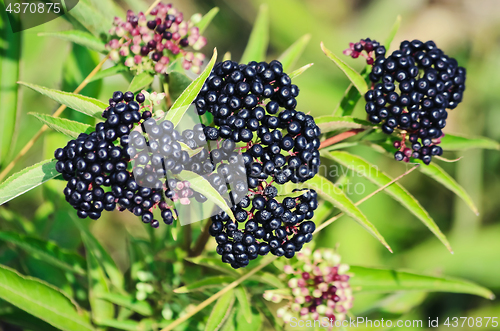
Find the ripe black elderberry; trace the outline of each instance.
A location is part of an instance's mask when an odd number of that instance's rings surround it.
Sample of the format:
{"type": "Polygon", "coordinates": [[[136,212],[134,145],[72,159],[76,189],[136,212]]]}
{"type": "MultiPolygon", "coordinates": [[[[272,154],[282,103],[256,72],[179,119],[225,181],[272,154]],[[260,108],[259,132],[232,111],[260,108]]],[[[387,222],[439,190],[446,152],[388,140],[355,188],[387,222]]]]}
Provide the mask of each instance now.
{"type": "Polygon", "coordinates": [[[234,268],[246,267],[250,260],[256,259],[260,255],[267,255],[270,251],[273,255],[291,258],[302,249],[303,245],[311,241],[316,224],[311,220],[318,205],[317,194],[314,190],[301,191],[295,190],[297,197],[287,197],[280,203],[276,198],[277,189],[271,185],[269,185],[255,193],[245,197],[236,205],[232,209],[236,219],[235,223],[224,211],[213,217],[209,231],[218,243],[217,252],[222,257],[222,261],[229,264],[234,268]]]}
{"type": "MultiPolygon", "coordinates": [[[[366,105],[365,109],[369,119],[373,123],[380,124],[383,132],[390,134],[397,128],[401,131],[403,140],[394,142],[394,146],[399,150],[394,155],[396,160],[409,162],[410,158],[421,159],[425,164],[429,164],[433,156],[442,156],[443,150],[438,145],[445,134],[441,131],[445,128],[448,115],[447,109],[454,109],[462,100],[465,87],[466,72],[465,68],[459,66],[455,59],[447,56],[437,47],[433,41],[422,42],[418,40],[404,41],[400,44],[400,48],[385,58],[385,47],[379,46],[371,51],[367,51],[365,39],[365,49],[369,57],[376,56],[369,78],[372,82],[372,88],[365,95],[366,105]],[[406,146],[406,138],[411,142],[411,148],[406,146]]],[[[346,50],[352,57],[355,52],[346,50]]],[[[379,44],[371,40],[372,44],[379,44]]]]}

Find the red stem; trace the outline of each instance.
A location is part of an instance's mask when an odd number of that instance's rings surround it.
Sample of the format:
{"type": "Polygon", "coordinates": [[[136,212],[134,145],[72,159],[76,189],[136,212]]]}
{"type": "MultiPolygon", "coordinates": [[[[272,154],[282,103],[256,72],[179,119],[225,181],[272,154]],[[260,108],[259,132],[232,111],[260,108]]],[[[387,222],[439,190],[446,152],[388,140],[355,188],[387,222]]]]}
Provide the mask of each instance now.
{"type": "Polygon", "coordinates": [[[366,129],[352,129],[350,130],[342,133],[327,139],[320,144],[319,149],[321,149],[330,146],[339,142],[355,135],[359,133],[364,131],[366,129]]]}

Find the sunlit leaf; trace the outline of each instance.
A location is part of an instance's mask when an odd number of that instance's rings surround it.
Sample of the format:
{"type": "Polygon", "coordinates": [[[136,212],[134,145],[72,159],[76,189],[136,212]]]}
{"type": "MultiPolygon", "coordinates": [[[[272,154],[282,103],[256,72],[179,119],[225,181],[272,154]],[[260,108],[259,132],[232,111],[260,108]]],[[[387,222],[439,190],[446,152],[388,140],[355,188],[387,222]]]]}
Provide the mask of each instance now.
{"type": "Polygon", "coordinates": [[[206,277],[203,279],[178,288],[172,291],[179,294],[184,293],[189,293],[195,291],[200,291],[208,288],[221,287],[226,285],[236,280],[236,278],[232,276],[225,276],[221,275],[221,276],[206,277]]]}
{"type": "Polygon", "coordinates": [[[230,290],[219,298],[216,302],[208,319],[206,324],[205,331],[214,331],[218,330],[229,316],[233,306],[235,299],[233,290],[230,290]]]}
{"type": "Polygon", "coordinates": [[[101,115],[104,110],[108,107],[108,104],[102,102],[96,99],[72,93],[55,90],[40,86],[28,83],[22,82],[18,83],[32,89],[56,101],[61,104],[63,104],[70,108],[74,109],[85,114],[101,119],[101,115]]]}
{"type": "Polygon", "coordinates": [[[0,232],[0,240],[6,242],[13,244],[29,253],[30,255],[55,266],[84,276],[86,273],[86,263],[82,256],[75,253],[59,248],[56,243],[42,240],[26,236],[13,232],[0,232]]]}
{"type": "Polygon", "coordinates": [[[217,58],[217,49],[215,48],[212,58],[204,70],[182,93],[176,100],[172,106],[167,113],[165,119],[170,121],[176,126],[179,124],[182,118],[199,93],[205,81],[210,74],[217,58]]]}
{"type": "Polygon", "coordinates": [[[413,291],[443,292],[462,293],[472,294],[493,300],[495,297],[491,291],[483,287],[468,281],[457,279],[441,277],[436,277],[409,272],[387,269],[370,268],[358,266],[351,266],[350,271],[355,275],[350,280],[350,284],[354,291],[373,292],[390,292],[406,290],[413,291]]]}
{"type": "MultiPolygon", "coordinates": [[[[322,152],[322,155],[339,163],[343,166],[356,172],[380,187],[384,186],[392,181],[390,177],[378,170],[378,167],[369,163],[360,157],[341,151],[332,151],[330,152],[322,152]]],[[[428,213],[414,197],[402,186],[396,182],[385,189],[385,192],[401,203],[406,208],[422,221],[450,251],[452,251],[451,247],[445,236],[428,213]]]]}
{"type": "Polygon", "coordinates": [[[25,311],[58,328],[63,330],[74,331],[89,331],[94,329],[86,318],[79,312],[75,302],[68,298],[58,289],[48,284],[34,278],[23,276],[14,270],[0,264],[0,298],[25,311]]]}
{"type": "Polygon", "coordinates": [[[105,44],[100,39],[89,33],[84,31],[76,30],[68,30],[70,31],[52,32],[46,32],[38,33],[38,36],[43,36],[54,37],[69,41],[94,50],[103,53],[105,50],[105,44]]]}
{"type": "Polygon", "coordinates": [[[192,79],[191,79],[184,74],[180,72],[176,71],[172,71],[168,76],[168,89],[170,96],[171,100],[175,101],[192,82],[192,79]]]}
{"type": "Polygon", "coordinates": [[[56,131],[60,132],[72,138],[76,139],[80,133],[89,133],[95,130],[92,126],[82,123],[70,120],[64,118],[54,117],[49,115],[38,113],[27,113],[35,117],[52,129],[56,131]]]}
{"type": "Polygon", "coordinates": [[[265,60],[267,50],[269,41],[269,12],[267,4],[260,5],[258,14],[253,26],[253,28],[248,42],[241,58],[240,63],[247,63],[251,61],[255,61],[259,62],[265,60]]]}
{"type": "Polygon", "coordinates": [[[339,58],[329,50],[325,47],[323,43],[321,43],[321,47],[323,51],[327,56],[329,58],[342,70],[356,88],[362,96],[364,95],[368,89],[367,83],[363,77],[356,71],[339,58]]]}
{"type": "Polygon", "coordinates": [[[367,121],[352,117],[346,116],[339,117],[335,116],[320,116],[315,119],[316,124],[320,127],[322,133],[328,132],[341,129],[350,129],[369,128],[374,125],[367,121]]]}
{"type": "Polygon", "coordinates": [[[149,316],[153,315],[154,311],[150,304],[146,301],[139,301],[134,297],[126,295],[122,295],[114,293],[104,292],[99,292],[101,293],[96,293],[97,297],[104,300],[108,301],[118,306],[127,308],[144,316],[149,316]]]}
{"type": "Polygon", "coordinates": [[[292,80],[293,79],[299,76],[305,72],[308,69],[314,65],[314,63],[310,63],[296,70],[289,74],[289,76],[292,80]]]}
{"type": "Polygon", "coordinates": [[[213,19],[217,14],[219,12],[219,8],[217,7],[213,7],[209,12],[205,14],[199,22],[194,25],[195,26],[199,28],[199,34],[202,35],[213,19]]]}
{"type": "Polygon", "coordinates": [[[134,77],[127,90],[134,92],[134,93],[143,89],[147,87],[152,84],[154,80],[154,76],[151,73],[147,72],[143,72],[138,75],[134,76],[134,77]]]}
{"type": "Polygon", "coordinates": [[[316,175],[301,186],[315,190],[320,197],[333,204],[337,208],[341,210],[356,221],[383,244],[388,250],[392,252],[392,250],[383,237],[376,228],[345,194],[340,188],[326,178],[320,175],[316,175]]]}
{"type": "Polygon", "coordinates": [[[401,21],[402,20],[401,15],[398,15],[395,22],[392,27],[391,30],[384,43],[384,45],[387,51],[389,51],[391,44],[400,27],[401,21]]]}
{"type": "Polygon", "coordinates": [[[234,289],[234,293],[238,301],[240,308],[241,311],[245,319],[248,323],[252,323],[252,314],[251,307],[250,302],[251,304],[251,299],[243,286],[239,286],[234,289]]]}
{"type": "Polygon", "coordinates": [[[26,192],[55,177],[60,174],[55,169],[56,159],[49,159],[26,168],[14,174],[8,178],[2,183],[0,185],[0,205],[26,192]]]}
{"type": "Polygon", "coordinates": [[[103,70],[101,70],[94,75],[89,81],[91,82],[99,80],[108,77],[113,76],[119,73],[126,72],[130,70],[128,67],[122,64],[118,64],[116,65],[111,67],[103,70]]]}
{"type": "Polygon", "coordinates": [[[487,149],[500,150],[500,143],[489,138],[483,137],[468,137],[460,135],[446,133],[442,139],[441,137],[441,142],[440,146],[446,151],[453,150],[466,150],[476,148],[487,149]]]}

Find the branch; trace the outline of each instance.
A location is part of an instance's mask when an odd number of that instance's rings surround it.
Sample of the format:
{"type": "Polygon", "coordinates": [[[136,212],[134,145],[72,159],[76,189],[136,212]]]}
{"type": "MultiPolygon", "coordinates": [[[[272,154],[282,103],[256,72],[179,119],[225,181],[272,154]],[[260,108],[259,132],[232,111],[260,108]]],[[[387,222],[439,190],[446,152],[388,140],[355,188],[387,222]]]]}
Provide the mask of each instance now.
{"type": "Polygon", "coordinates": [[[359,133],[364,131],[366,129],[351,129],[351,130],[344,132],[329,138],[324,141],[320,144],[319,149],[321,149],[330,146],[339,142],[355,135],[359,133]]]}
{"type": "Polygon", "coordinates": [[[209,230],[210,227],[212,222],[208,219],[203,230],[199,237],[198,236],[197,241],[194,247],[189,253],[189,257],[196,257],[200,255],[203,251],[210,237],[209,230]]]}

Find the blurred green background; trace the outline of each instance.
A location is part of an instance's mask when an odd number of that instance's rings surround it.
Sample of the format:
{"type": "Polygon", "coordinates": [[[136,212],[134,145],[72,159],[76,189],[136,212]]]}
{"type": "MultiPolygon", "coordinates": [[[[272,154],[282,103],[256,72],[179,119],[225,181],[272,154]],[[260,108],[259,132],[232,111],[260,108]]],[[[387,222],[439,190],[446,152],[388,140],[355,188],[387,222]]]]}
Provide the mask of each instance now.
{"type": "MultiPolygon", "coordinates": [[[[300,87],[299,108],[316,116],[332,114],[349,83],[344,74],[324,55],[319,46],[321,41],[338,56],[352,42],[369,37],[383,42],[398,14],[402,16],[402,25],[392,45],[393,50],[405,39],[432,40],[449,55],[456,57],[460,65],[467,68],[468,75],[463,103],[451,112],[445,132],[481,135],[500,141],[500,113],[497,108],[500,103],[500,6],[497,0],[276,0],[270,1],[228,0],[184,0],[172,2],[188,16],[196,12],[205,13],[216,5],[220,11],[207,31],[208,44],[203,50],[208,57],[215,46],[221,55],[229,51],[235,61],[241,57],[260,3],[269,4],[271,28],[268,60],[274,59],[303,34],[311,34],[311,39],[302,57],[294,68],[313,62],[314,66],[294,82],[300,87]]],[[[417,219],[387,195],[379,194],[362,205],[361,209],[376,226],[394,250],[393,255],[363,229],[344,216],[319,235],[317,246],[330,247],[337,242],[344,262],[375,267],[406,268],[419,272],[467,278],[489,288],[500,297],[500,207],[498,194],[500,190],[500,154],[496,151],[471,150],[457,154],[446,153],[448,158],[463,157],[458,163],[438,163],[447,171],[469,192],[480,211],[479,216],[474,215],[454,194],[422,174],[414,172],[401,182],[423,205],[449,239],[456,254],[451,255],[432,233],[417,219]]],[[[68,30],[72,25],[61,18],[22,32],[21,80],[71,92],[100,60],[98,55],[59,39],[37,36],[41,32],[68,30]]],[[[8,208],[0,207],[0,228],[31,227],[66,248],[76,248],[80,245],[78,231],[67,217],[68,210],[61,196],[62,183],[50,182],[10,202],[8,208]],[[49,222],[41,222],[48,217],[49,222]]],[[[405,304],[423,303],[407,311],[404,316],[426,320],[430,317],[477,316],[500,316],[500,302],[487,300],[469,295],[449,294],[431,294],[404,299],[405,304]]],[[[91,229],[121,267],[126,265],[126,232],[147,235],[143,225],[130,214],[115,212],[104,215],[91,229]]],[[[58,106],[52,100],[22,87],[16,133],[11,151],[18,151],[41,126],[37,119],[27,115],[31,111],[51,114],[58,106]]],[[[52,151],[66,142],[66,137],[54,132],[45,135],[16,167],[16,171],[51,156],[52,151]]],[[[113,91],[127,88],[128,82],[120,75],[87,85],[82,93],[105,101],[113,91]]],[[[390,175],[397,176],[405,171],[405,166],[362,146],[351,151],[376,164],[390,175]]],[[[353,315],[377,317],[366,310],[382,296],[375,294],[356,296],[353,315]]],[[[56,284],[58,278],[34,260],[26,267],[32,274],[56,284]]],[[[89,120],[76,112],[64,111],[66,117],[83,121],[89,120]]],[[[133,7],[148,8],[136,1],[116,2],[125,9],[133,2],[133,7]]],[[[355,68],[361,70],[364,60],[343,59],[355,68]]],[[[0,250],[0,263],[8,264],[13,257],[0,250]]],[[[364,117],[363,105],[360,101],[354,115],[364,117]]],[[[377,188],[364,180],[366,190],[361,197],[377,188]]],[[[399,304],[395,309],[405,309],[399,304]]]]}

